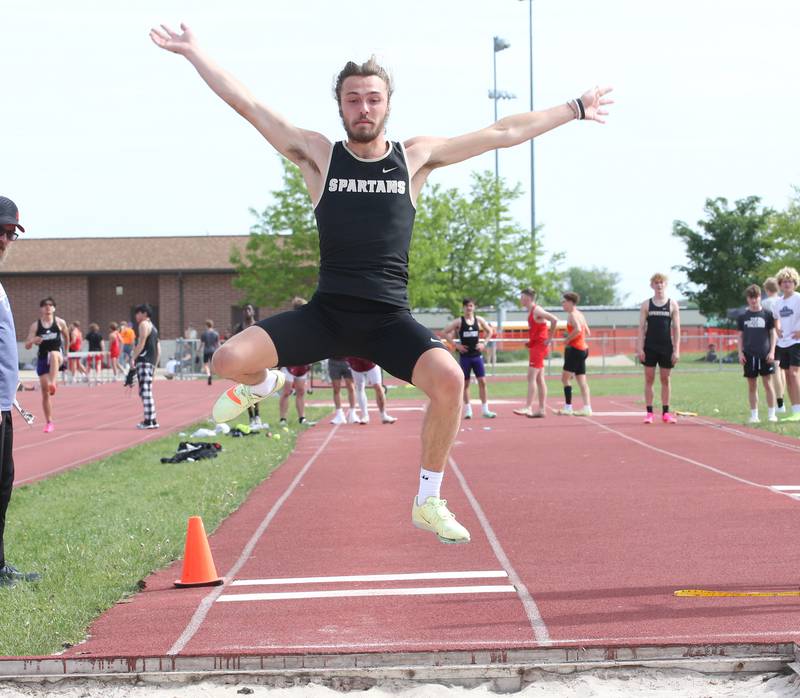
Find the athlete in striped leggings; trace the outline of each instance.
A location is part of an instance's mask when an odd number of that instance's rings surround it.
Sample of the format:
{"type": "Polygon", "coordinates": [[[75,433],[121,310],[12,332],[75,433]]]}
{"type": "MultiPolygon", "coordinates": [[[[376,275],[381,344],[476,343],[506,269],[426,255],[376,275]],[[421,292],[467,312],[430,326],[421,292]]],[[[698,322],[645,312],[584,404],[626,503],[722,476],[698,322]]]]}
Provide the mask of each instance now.
{"type": "Polygon", "coordinates": [[[152,310],[148,304],[141,304],[135,310],[135,318],[138,326],[137,343],[133,353],[133,357],[139,388],[139,395],[143,403],[144,413],[144,419],[136,426],[140,429],[154,429],[159,428],[156,416],[156,409],[152,389],[153,377],[160,358],[160,344],[158,331],[151,319],[152,310]]]}

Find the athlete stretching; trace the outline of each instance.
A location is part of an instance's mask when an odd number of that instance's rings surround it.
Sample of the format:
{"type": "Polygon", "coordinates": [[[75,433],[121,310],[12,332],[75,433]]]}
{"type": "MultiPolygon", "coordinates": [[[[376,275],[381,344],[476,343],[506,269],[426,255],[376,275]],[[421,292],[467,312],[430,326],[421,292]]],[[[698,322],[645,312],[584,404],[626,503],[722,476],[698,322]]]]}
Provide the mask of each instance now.
{"type": "Polygon", "coordinates": [[[183,55],[218,96],[247,119],[278,152],[300,167],[314,207],[320,239],[319,287],[309,303],[299,310],[273,315],[231,338],[214,356],[214,372],[239,384],[222,395],[214,406],[214,419],[225,422],[280,387],[280,373],[268,369],[280,365],[300,365],[340,355],[365,357],[421,389],[430,400],[422,430],[422,466],[419,491],[412,505],[412,524],[433,532],[445,543],[468,543],[470,533],[458,523],[439,495],[444,466],[459,427],[463,372],[438,338],[412,318],[408,305],[408,256],[417,197],[429,174],[436,168],[460,162],[494,149],[520,144],[579,117],[601,121],[610,88],[588,90],[581,98],[547,110],[508,117],[487,128],[454,138],[419,137],[403,142],[388,142],[383,134],[393,89],[389,75],[373,58],[360,66],[350,61],[338,75],[334,93],[348,140],[333,144],[321,134],[296,127],[259,101],[238,81],[209,60],[186,25],[179,34],[164,26],[149,33],[158,47],[183,55]]]}

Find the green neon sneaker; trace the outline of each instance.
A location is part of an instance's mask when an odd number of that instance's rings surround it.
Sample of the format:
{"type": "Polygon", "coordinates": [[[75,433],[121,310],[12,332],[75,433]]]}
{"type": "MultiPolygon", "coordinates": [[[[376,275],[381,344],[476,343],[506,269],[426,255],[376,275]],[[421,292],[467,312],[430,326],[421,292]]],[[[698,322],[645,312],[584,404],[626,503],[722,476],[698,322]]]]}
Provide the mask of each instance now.
{"type": "Polygon", "coordinates": [[[412,506],[412,523],[415,527],[435,533],[442,543],[453,544],[466,543],[470,542],[470,535],[467,529],[457,522],[454,514],[447,509],[446,500],[430,496],[423,505],[418,505],[415,496],[412,506]]]}
{"type": "Polygon", "coordinates": [[[800,422],[800,412],[793,412],[788,415],[784,417],[779,421],[783,422],[800,422]]]}
{"type": "Polygon", "coordinates": [[[217,400],[212,409],[212,415],[215,422],[220,423],[230,421],[271,394],[275,393],[282,389],[285,381],[285,377],[282,372],[269,369],[268,373],[274,375],[276,379],[273,389],[266,396],[253,393],[250,385],[238,384],[225,391],[217,400]]]}

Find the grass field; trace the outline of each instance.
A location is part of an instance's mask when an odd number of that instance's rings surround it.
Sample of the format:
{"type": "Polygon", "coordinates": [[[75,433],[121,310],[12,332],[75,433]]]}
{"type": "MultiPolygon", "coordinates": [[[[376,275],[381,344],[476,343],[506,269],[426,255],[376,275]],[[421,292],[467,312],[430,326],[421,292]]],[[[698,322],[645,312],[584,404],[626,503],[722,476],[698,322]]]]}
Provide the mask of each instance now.
{"type": "MultiPolygon", "coordinates": [[[[191,463],[161,464],[160,457],[173,455],[180,437],[173,435],[15,490],[7,517],[6,544],[8,559],[22,569],[41,571],[44,580],[37,584],[19,584],[14,588],[0,588],[0,655],[50,654],[81,641],[90,622],[113,604],[136,592],[142,578],[182,556],[187,517],[200,514],[209,533],[245,499],[248,493],[288,456],[298,435],[296,426],[279,441],[261,435],[238,438],[219,437],[225,448],[218,458],[191,463]]],[[[747,420],[746,382],[738,372],[716,371],[674,374],[672,407],[741,424],[747,420]]],[[[589,376],[593,396],[615,395],[642,396],[642,375],[589,376]]],[[[525,381],[490,381],[490,399],[525,397],[525,381]]],[[[762,429],[800,437],[800,424],[761,424],[762,429]]],[[[423,397],[415,388],[400,388],[390,391],[388,400],[423,397]]],[[[550,405],[561,403],[560,383],[550,380],[550,405]]],[[[269,400],[265,412],[272,425],[277,423],[277,401],[269,400]]],[[[330,392],[317,388],[313,399],[328,399],[330,392]]],[[[313,419],[329,411],[319,407],[307,414],[313,419]]]]}
{"type": "MultiPolygon", "coordinates": [[[[236,438],[227,436],[192,440],[219,441],[224,447],[218,458],[164,465],[159,458],[173,456],[179,441],[188,437],[169,436],[17,489],[13,494],[7,517],[5,538],[7,559],[21,569],[39,571],[44,577],[38,584],[18,584],[13,588],[0,588],[0,655],[50,654],[83,640],[88,623],[112,605],[139,590],[140,579],[182,557],[188,516],[201,515],[208,534],[243,502],[248,493],[285,459],[292,449],[299,429],[295,424],[288,433],[275,429],[282,439],[267,439],[264,433],[236,438]]],[[[277,400],[269,400],[261,415],[274,426],[278,423],[277,400]]],[[[323,410],[306,410],[310,419],[316,419],[323,410]]]]}

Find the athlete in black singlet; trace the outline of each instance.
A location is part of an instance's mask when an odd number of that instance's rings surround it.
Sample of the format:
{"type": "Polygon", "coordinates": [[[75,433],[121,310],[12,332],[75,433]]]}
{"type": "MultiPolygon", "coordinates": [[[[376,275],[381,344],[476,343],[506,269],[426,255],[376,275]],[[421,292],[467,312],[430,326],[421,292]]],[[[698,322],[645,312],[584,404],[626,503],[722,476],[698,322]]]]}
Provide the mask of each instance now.
{"type": "Polygon", "coordinates": [[[33,345],[38,345],[37,358],[37,374],[39,378],[42,396],[43,411],[45,416],[45,422],[44,433],[52,433],[55,428],[52,416],[52,403],[51,398],[56,391],[58,373],[63,360],[62,347],[67,347],[69,342],[68,328],[65,321],[55,315],[55,301],[50,297],[40,300],[40,318],[31,325],[25,344],[26,349],[30,349],[33,345]]]}
{"type": "Polygon", "coordinates": [[[654,292],[653,298],[643,302],[640,309],[639,333],[637,341],[637,353],[645,369],[645,391],[646,415],[644,421],[647,425],[653,423],[653,388],[655,377],[655,369],[658,365],[661,385],[662,409],[662,420],[666,423],[674,423],[678,420],[669,410],[671,385],[670,374],[680,355],[680,324],[679,309],[676,302],[666,297],[667,276],[658,273],[653,275],[650,285],[654,292]]]}
{"type": "Polygon", "coordinates": [[[439,494],[444,467],[459,426],[459,400],[463,387],[463,374],[450,354],[435,336],[411,317],[407,300],[408,254],[418,194],[433,169],[460,162],[497,148],[514,146],[580,117],[602,122],[609,88],[589,90],[580,98],[547,110],[507,117],[492,126],[455,138],[418,137],[402,142],[388,142],[384,134],[393,89],[391,79],[374,58],[364,64],[348,63],[336,79],[335,96],[348,140],[332,144],[324,135],[294,126],[259,101],[232,76],[219,68],[205,55],[190,30],[182,25],[180,34],[164,26],[149,33],[156,45],[186,57],[213,91],[249,121],[283,155],[300,168],[315,208],[320,242],[319,289],[303,309],[273,316],[233,337],[214,355],[214,372],[238,383],[219,398],[213,409],[216,421],[227,421],[281,387],[281,373],[267,369],[280,365],[300,365],[339,355],[365,357],[421,389],[430,398],[422,434],[422,464],[418,494],[412,505],[412,524],[435,533],[443,543],[468,543],[470,533],[454,519],[439,494]]]}

